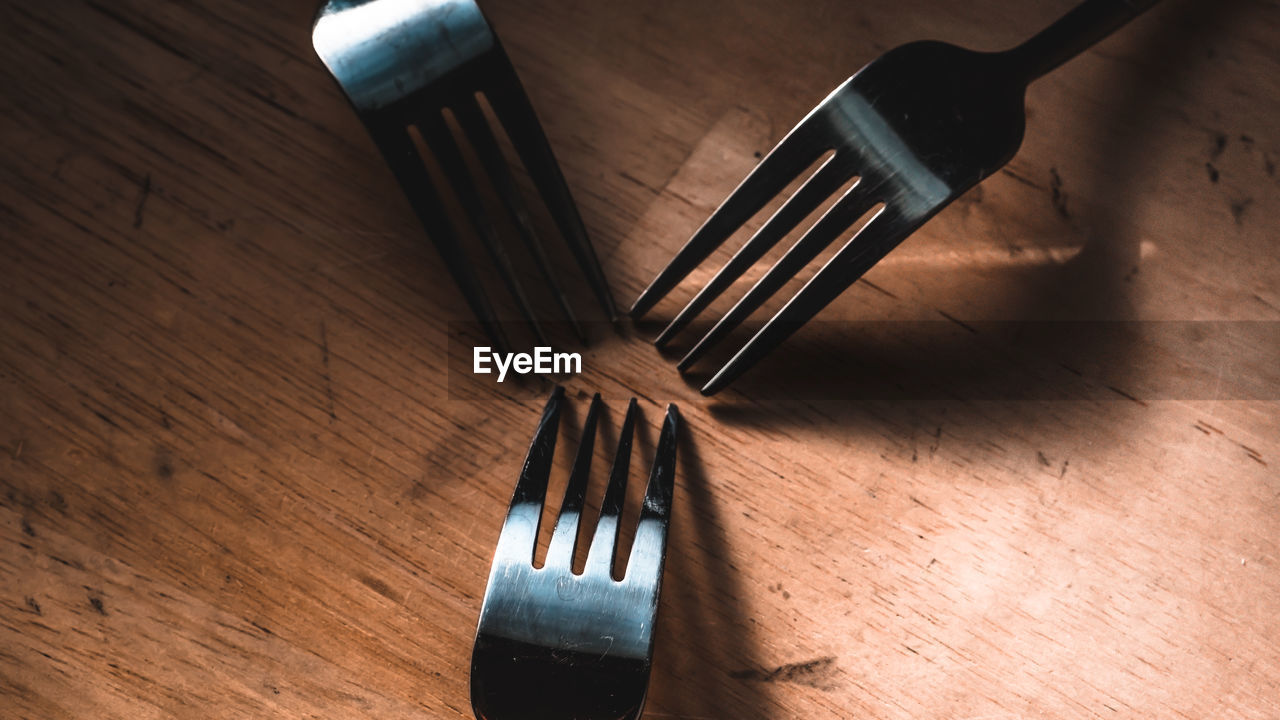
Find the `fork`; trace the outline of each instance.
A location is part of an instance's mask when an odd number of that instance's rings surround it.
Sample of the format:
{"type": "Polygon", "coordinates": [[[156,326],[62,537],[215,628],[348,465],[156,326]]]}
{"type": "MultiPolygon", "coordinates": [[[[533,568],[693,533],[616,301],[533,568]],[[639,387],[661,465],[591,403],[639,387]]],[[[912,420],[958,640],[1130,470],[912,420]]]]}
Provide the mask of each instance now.
{"type": "Polygon", "coordinates": [[[629,314],[641,318],[742,225],[824,154],[834,151],[764,223],[658,335],[654,343],[663,347],[836,190],[856,177],[853,184],[677,363],[683,373],[715,346],[864,215],[872,214],[852,236],[700,389],[705,396],[719,392],[818,313],[904,239],[968,189],[1000,169],[1017,151],[1025,131],[1024,91],[1030,83],[1069,60],[1155,4],[1156,0],[1086,0],[1027,42],[1004,52],[982,53],[935,41],[915,42],[890,50],[841,84],[782,139],[705,222],[636,300],[629,314]]]}
{"type": "Polygon", "coordinates": [[[581,575],[572,570],[601,401],[598,393],[592,399],[544,566],[534,567],[533,558],[555,445],[563,388],[556,387],[547,403],[527,455],[500,534],[480,614],[471,667],[471,695],[474,712],[483,720],[546,718],[550,720],[615,720],[639,718],[646,692],[653,649],[653,636],[672,501],[679,413],[674,404],[668,406],[630,555],[620,580],[614,566],[637,408],[634,397],[628,405],[600,514],[581,575]]]}
{"type": "Polygon", "coordinates": [[[434,157],[524,319],[545,346],[547,339],[479,191],[484,174],[574,332],[585,341],[581,324],[555,276],[503,152],[478,100],[483,97],[513,146],[593,292],[611,321],[618,315],[604,275],[562,173],[514,69],[487,20],[473,0],[328,0],[318,13],[312,30],[313,47],[358,114],[485,333],[502,352],[511,347],[459,238],[460,233],[446,213],[446,206],[408,129],[413,127],[434,157]],[[464,159],[460,139],[472,148],[483,171],[473,169],[464,159]],[[452,115],[459,131],[450,130],[445,113],[452,115]]]}

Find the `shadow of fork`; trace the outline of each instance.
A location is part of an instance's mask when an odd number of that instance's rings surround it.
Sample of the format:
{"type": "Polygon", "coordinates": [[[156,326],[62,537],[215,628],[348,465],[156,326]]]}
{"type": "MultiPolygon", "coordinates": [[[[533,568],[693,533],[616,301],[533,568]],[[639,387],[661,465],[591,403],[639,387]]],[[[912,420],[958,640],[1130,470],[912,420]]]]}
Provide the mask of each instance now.
{"type": "Polygon", "coordinates": [[[737,670],[761,666],[742,598],[747,596],[731,556],[722,515],[723,501],[715,497],[691,430],[685,424],[678,458],[679,482],[664,586],[647,716],[709,719],[764,720],[775,717],[765,684],[738,677],[737,670]]]}

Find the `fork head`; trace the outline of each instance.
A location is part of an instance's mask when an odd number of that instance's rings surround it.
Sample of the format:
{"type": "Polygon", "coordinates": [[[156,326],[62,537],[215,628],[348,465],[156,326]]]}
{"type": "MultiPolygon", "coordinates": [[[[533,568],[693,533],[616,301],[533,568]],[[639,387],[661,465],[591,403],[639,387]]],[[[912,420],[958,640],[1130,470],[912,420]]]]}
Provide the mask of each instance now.
{"type": "Polygon", "coordinates": [[[684,371],[731,332],[864,215],[872,214],[837,252],[701,389],[707,396],[719,391],[821,310],[906,237],[963,192],[1004,165],[1021,144],[1024,124],[1023,98],[1026,81],[1003,53],[978,53],[940,42],[917,42],[891,50],[845,81],[792,129],[704,223],[636,301],[630,313],[639,318],[805,170],[830,151],[832,155],[806,178],[797,191],[761,226],[656,338],[658,345],[667,343],[805,218],[851,180],[857,180],[683,357],[678,366],[684,371]]]}
{"type": "Polygon", "coordinates": [[[593,292],[610,320],[616,319],[616,309],[601,268],[561,171],[506,53],[474,0],[327,0],[313,25],[313,46],[367,128],[476,318],[499,350],[511,347],[460,239],[461,232],[448,217],[446,205],[408,129],[414,128],[435,160],[524,319],[544,345],[546,339],[535,308],[525,290],[479,188],[488,184],[532,259],[565,318],[582,339],[582,326],[551,266],[528,209],[480,103],[483,98],[505,132],[593,292]],[[466,162],[462,146],[469,145],[478,163],[466,162]]]}
{"type": "Polygon", "coordinates": [[[647,687],[674,482],[678,410],[669,404],[630,554],[620,580],[614,566],[637,407],[633,398],[628,405],[600,514],[581,575],[572,569],[601,401],[597,393],[592,401],[543,567],[534,567],[534,554],[555,444],[563,390],[557,386],[547,404],[530,447],[500,535],[481,610],[471,667],[471,698],[477,717],[486,720],[545,718],[549,720],[632,720],[639,717],[647,687]]]}

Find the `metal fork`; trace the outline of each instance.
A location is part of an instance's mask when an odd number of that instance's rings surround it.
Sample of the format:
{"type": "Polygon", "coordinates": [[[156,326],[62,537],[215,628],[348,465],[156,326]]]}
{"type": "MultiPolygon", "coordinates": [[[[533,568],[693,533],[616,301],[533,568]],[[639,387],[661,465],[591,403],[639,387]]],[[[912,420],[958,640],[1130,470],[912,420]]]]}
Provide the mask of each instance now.
{"type": "Polygon", "coordinates": [[[408,130],[414,127],[452,185],[459,202],[524,318],[544,345],[545,334],[478,189],[484,174],[493,188],[566,318],[580,338],[585,337],[580,323],[553,272],[505,158],[478,100],[483,97],[500,123],[610,321],[616,319],[616,307],[582,221],[550,147],[512,65],[485,17],[473,0],[327,0],[313,25],[313,46],[363,122],[470,307],[491,341],[503,351],[511,347],[447,213],[444,203],[408,130]],[[474,172],[466,163],[455,133],[448,127],[447,111],[480,161],[484,173],[474,172]]]}
{"type": "Polygon", "coordinates": [[[675,404],[668,407],[624,578],[615,580],[614,564],[637,408],[634,397],[628,406],[600,515],[582,574],[572,572],[601,396],[593,397],[544,566],[533,567],[534,553],[555,444],[563,388],[557,387],[548,401],[529,450],[500,535],[481,610],[471,667],[471,695],[474,712],[483,720],[546,718],[550,720],[615,720],[639,718],[647,688],[653,645],[653,637],[674,485],[678,414],[675,404]]]}
{"type": "Polygon", "coordinates": [[[1024,135],[1024,90],[1032,82],[1099,41],[1154,4],[1158,0],[1087,0],[1027,42],[1005,52],[979,53],[937,41],[914,42],[889,51],[841,84],[784,137],[717,209],[634,303],[630,315],[641,317],[761,208],[825,153],[835,151],[726,263],[657,337],[656,344],[665,345],[818,206],[852,178],[858,179],[681,359],[677,368],[686,370],[741,323],[865,214],[881,206],[811,279],[702,387],[707,396],[724,388],[837,297],[899,243],[957,197],[1002,167],[1016,152],[1024,135]]]}

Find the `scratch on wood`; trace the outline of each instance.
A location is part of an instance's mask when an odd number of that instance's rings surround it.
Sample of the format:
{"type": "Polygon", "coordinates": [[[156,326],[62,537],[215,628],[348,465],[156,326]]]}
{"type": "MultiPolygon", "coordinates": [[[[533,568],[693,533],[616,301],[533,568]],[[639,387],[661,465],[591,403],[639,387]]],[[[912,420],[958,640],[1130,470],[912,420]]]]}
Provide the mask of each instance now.
{"type": "Polygon", "coordinates": [[[1241,443],[1240,446],[1246,453],[1249,458],[1257,462],[1265,467],[1267,464],[1262,458],[1261,454],[1257,451],[1241,443]]]}
{"type": "Polygon", "coordinates": [[[327,339],[327,327],[325,321],[322,320],[320,325],[323,374],[325,384],[328,407],[328,413],[331,421],[335,420],[336,416],[334,398],[330,368],[329,351],[327,339]]]}
{"type": "Polygon", "coordinates": [[[1219,434],[1223,434],[1222,431],[1203,420],[1198,420],[1193,427],[1208,435],[1211,432],[1219,434]]]}
{"type": "Polygon", "coordinates": [[[898,300],[897,296],[883,288],[865,279],[865,278],[859,278],[857,282],[864,285],[893,299],[898,300]]]}
{"type": "Polygon", "coordinates": [[[938,313],[948,320],[958,325],[973,334],[978,334],[978,331],[971,326],[941,310],[937,310],[938,313]]]}
{"type": "Polygon", "coordinates": [[[1006,167],[1001,169],[1001,173],[1026,186],[1038,190],[1043,189],[1038,184],[1027,178],[1006,167]]]}
{"type": "Polygon", "coordinates": [[[834,656],[824,656],[807,661],[785,664],[771,669],[753,668],[731,672],[730,677],[735,679],[765,682],[790,682],[825,690],[834,689],[834,676],[837,670],[834,656]]]}
{"type": "Polygon", "coordinates": [[[133,228],[138,229],[142,227],[144,214],[144,207],[151,191],[151,181],[150,174],[146,173],[142,181],[139,196],[134,212],[133,228]]]}
{"type": "Polygon", "coordinates": [[[50,554],[48,557],[52,560],[58,563],[77,570],[81,571],[85,570],[84,566],[79,561],[66,559],[61,557],[50,554]]]}
{"type": "Polygon", "coordinates": [[[394,602],[398,603],[402,602],[400,596],[383,580],[367,575],[361,574],[356,577],[361,583],[376,593],[394,602]]]}
{"type": "Polygon", "coordinates": [[[1062,363],[1058,363],[1059,367],[1079,377],[1083,377],[1083,373],[1080,371],[1072,367],[1062,363]]]}
{"type": "Polygon", "coordinates": [[[909,499],[914,503],[920,506],[933,512],[937,512],[936,510],[917,498],[913,495],[908,495],[909,499]]]}
{"type": "Polygon", "coordinates": [[[1070,219],[1071,216],[1067,206],[1067,195],[1063,188],[1063,181],[1056,168],[1050,168],[1050,174],[1051,178],[1050,185],[1051,202],[1054,208],[1065,219],[1070,219]]]}
{"type": "Polygon", "coordinates": [[[1140,400],[1136,397],[1127,392],[1116,387],[1107,384],[1106,388],[1126,398],[1127,399],[1145,407],[1146,403],[1140,400]]]}

